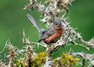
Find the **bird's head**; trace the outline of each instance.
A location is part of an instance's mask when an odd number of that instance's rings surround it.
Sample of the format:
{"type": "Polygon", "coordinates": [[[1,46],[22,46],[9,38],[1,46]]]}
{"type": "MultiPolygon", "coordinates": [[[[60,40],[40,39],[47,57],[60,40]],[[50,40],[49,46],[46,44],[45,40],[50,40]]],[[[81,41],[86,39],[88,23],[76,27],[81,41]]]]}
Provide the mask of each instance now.
{"type": "Polygon", "coordinates": [[[56,19],[53,21],[55,29],[59,29],[62,28],[62,24],[60,19],[56,19]]]}

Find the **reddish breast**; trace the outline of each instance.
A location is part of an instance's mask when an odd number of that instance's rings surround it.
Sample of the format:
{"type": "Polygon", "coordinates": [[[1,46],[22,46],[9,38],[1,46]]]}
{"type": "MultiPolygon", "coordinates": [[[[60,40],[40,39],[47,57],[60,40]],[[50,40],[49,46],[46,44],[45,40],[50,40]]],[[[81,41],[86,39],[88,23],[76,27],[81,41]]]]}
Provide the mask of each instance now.
{"type": "Polygon", "coordinates": [[[48,44],[53,43],[55,40],[60,38],[63,32],[63,29],[58,29],[60,30],[56,30],[56,33],[45,39],[45,42],[48,44]]]}

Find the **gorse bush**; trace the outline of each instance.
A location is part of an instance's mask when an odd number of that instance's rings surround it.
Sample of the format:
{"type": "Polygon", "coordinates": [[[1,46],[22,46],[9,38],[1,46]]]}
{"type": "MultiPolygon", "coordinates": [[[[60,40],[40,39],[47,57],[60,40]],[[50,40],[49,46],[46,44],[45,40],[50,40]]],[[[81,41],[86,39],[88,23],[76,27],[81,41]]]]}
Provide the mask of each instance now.
{"type": "MultiPolygon", "coordinates": [[[[63,32],[61,36],[60,36],[56,42],[52,43],[49,44],[49,45],[43,41],[39,42],[34,42],[30,41],[28,37],[26,37],[26,35],[24,31],[23,32],[23,39],[22,37],[23,45],[24,43],[23,49],[20,50],[12,45],[9,40],[6,43],[5,47],[7,47],[9,49],[10,53],[5,57],[10,60],[6,60],[5,58],[6,62],[4,62],[0,61],[0,67],[78,67],[78,66],[82,67],[86,67],[86,63],[87,59],[89,63],[88,63],[87,67],[94,67],[94,55],[92,54],[87,54],[84,52],[74,52],[73,49],[71,49],[67,52],[62,52],[60,56],[53,58],[53,53],[55,53],[60,47],[65,48],[63,47],[67,48],[64,46],[75,45],[80,46],[86,48],[84,49],[90,50],[90,48],[94,48],[94,39],[92,38],[91,40],[87,41],[84,40],[82,36],[81,36],[79,32],[76,32],[74,28],[72,26],[71,28],[70,22],[68,16],[69,8],[72,4],[73,0],[46,0],[41,2],[40,0],[39,2],[36,0],[30,0],[30,3],[26,5],[24,9],[28,11],[32,12],[32,10],[37,10],[40,15],[42,16],[42,20],[40,17],[40,20],[45,26],[46,27],[49,29],[53,23],[53,22],[55,19],[59,19],[63,27],[63,32]],[[42,52],[38,53],[35,52],[34,48],[36,45],[44,47],[46,49],[42,52]]],[[[33,23],[36,22],[32,15],[28,13],[27,16],[28,18],[39,31],[43,31],[42,30],[38,29],[40,28],[36,26],[38,25],[33,23]],[[29,17],[30,16],[32,17],[29,17]]],[[[44,32],[42,33],[45,33],[45,31],[43,30],[44,32]]],[[[41,37],[40,33],[39,36],[41,37]]],[[[50,32],[52,32],[51,30],[50,32]]]]}

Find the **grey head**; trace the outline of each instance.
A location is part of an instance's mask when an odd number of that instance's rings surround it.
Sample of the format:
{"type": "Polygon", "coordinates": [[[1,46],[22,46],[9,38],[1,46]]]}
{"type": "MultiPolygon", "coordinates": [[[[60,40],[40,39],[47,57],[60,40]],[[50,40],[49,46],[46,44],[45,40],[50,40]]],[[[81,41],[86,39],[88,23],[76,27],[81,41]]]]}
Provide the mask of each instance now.
{"type": "Polygon", "coordinates": [[[61,27],[62,25],[61,20],[59,19],[55,19],[53,22],[55,25],[61,27]]]}

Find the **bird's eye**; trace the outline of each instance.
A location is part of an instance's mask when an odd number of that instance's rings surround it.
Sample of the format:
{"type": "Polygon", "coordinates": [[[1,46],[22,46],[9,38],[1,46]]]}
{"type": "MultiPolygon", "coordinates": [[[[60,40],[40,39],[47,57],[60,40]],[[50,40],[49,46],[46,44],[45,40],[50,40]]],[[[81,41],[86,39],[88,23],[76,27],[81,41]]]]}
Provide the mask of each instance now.
{"type": "Polygon", "coordinates": [[[58,23],[57,23],[54,25],[58,25],[58,23]]]}

